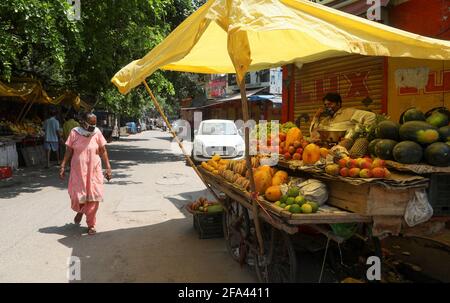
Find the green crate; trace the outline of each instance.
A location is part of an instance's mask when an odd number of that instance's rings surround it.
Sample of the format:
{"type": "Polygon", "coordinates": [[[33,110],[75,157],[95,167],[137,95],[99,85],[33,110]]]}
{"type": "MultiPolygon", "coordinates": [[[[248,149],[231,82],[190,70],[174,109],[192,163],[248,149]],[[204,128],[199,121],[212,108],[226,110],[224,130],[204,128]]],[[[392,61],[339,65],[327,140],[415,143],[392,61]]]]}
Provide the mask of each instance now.
{"type": "Polygon", "coordinates": [[[194,228],[198,233],[199,239],[222,238],[223,236],[223,226],[222,222],[223,218],[223,212],[217,212],[215,213],[195,213],[193,216],[193,222],[194,228]]]}
{"type": "Polygon", "coordinates": [[[433,213],[435,216],[450,215],[450,174],[446,173],[440,174],[434,174],[430,176],[430,186],[428,191],[428,195],[429,201],[433,209],[433,213]]]}

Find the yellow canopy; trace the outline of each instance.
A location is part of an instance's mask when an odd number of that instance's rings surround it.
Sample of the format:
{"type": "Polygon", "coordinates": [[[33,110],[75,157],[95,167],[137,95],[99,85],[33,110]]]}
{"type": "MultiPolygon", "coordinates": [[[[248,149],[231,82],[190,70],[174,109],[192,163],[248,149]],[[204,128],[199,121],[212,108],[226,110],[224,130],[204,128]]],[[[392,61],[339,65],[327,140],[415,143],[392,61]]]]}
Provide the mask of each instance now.
{"type": "Polygon", "coordinates": [[[178,26],[166,39],[141,59],[133,61],[116,73],[112,80],[122,94],[126,94],[158,69],[200,73],[236,73],[240,80],[246,72],[279,66],[294,62],[305,63],[331,57],[353,54],[444,60],[450,60],[450,42],[421,36],[387,26],[304,0],[210,0],[178,26]]]}
{"type": "Polygon", "coordinates": [[[18,78],[7,84],[0,81],[0,97],[12,97],[25,102],[31,102],[39,104],[51,104],[53,105],[64,104],[68,106],[73,106],[75,110],[79,111],[82,106],[85,110],[89,110],[93,107],[81,100],[79,96],[73,92],[68,91],[56,98],[49,97],[39,81],[31,78],[18,78]]]}

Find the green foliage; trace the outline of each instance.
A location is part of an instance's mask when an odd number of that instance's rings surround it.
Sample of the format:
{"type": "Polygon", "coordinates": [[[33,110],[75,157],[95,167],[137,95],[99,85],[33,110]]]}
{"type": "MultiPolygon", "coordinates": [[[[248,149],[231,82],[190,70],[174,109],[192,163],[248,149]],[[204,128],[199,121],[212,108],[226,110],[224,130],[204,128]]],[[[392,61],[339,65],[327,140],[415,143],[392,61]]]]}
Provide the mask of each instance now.
{"type": "MultiPolygon", "coordinates": [[[[46,90],[57,91],[68,89],[78,92],[87,101],[128,116],[138,116],[149,109],[151,101],[143,88],[137,88],[125,96],[119,94],[110,80],[115,73],[131,61],[142,57],[158,44],[180,23],[194,11],[192,0],[133,0],[123,1],[113,0],[91,1],[81,1],[81,21],[71,21],[66,17],[67,0],[2,0],[0,4],[0,77],[8,82],[12,76],[33,75],[42,81],[46,90]]],[[[146,80],[167,112],[174,114],[178,107],[179,99],[198,94],[198,88],[189,76],[178,73],[157,72],[146,80]]]]}
{"type": "Polygon", "coordinates": [[[83,46],[78,24],[69,20],[66,16],[67,2],[60,0],[2,0],[0,4],[0,77],[8,82],[13,75],[32,75],[37,77],[47,84],[58,88],[67,85],[71,82],[74,71],[74,63],[78,58],[77,54],[83,51],[83,46]]]}

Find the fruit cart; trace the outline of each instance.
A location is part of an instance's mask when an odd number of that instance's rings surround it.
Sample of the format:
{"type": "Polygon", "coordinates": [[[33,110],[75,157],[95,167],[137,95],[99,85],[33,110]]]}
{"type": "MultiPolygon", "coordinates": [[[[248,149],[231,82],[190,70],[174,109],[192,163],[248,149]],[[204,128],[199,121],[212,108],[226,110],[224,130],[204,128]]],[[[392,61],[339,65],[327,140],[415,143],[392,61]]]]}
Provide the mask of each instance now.
{"type": "MultiPolygon", "coordinates": [[[[263,282],[296,282],[297,260],[294,245],[293,234],[297,238],[302,236],[302,230],[305,226],[340,244],[347,239],[334,233],[330,225],[342,223],[360,223],[363,235],[357,234],[375,248],[375,253],[381,257],[378,237],[400,234],[404,215],[407,204],[414,195],[416,189],[427,187],[428,179],[423,177],[406,174],[393,173],[393,177],[388,180],[378,179],[371,180],[344,178],[327,174],[320,168],[313,166],[303,166],[301,161],[290,161],[280,160],[276,166],[289,172],[290,176],[300,174],[307,178],[318,179],[326,183],[329,191],[329,197],[327,205],[321,206],[316,213],[293,213],[285,210],[268,201],[262,196],[256,196],[247,191],[248,185],[242,185],[241,179],[226,178],[216,171],[207,170],[207,165],[197,167],[204,178],[213,189],[222,194],[222,202],[225,208],[223,219],[223,229],[227,247],[233,259],[241,263],[246,262],[253,265],[259,280],[263,282]],[[257,213],[262,222],[261,234],[263,238],[264,248],[263,253],[259,253],[253,217],[253,201],[257,201],[260,207],[257,213]]],[[[237,163],[235,170],[241,170],[237,163]]]]}
{"type": "MultiPolygon", "coordinates": [[[[195,166],[173,129],[145,79],[159,69],[200,73],[235,73],[240,90],[243,121],[249,122],[249,109],[246,91],[246,76],[249,71],[275,67],[289,63],[305,63],[333,57],[354,54],[369,56],[411,57],[415,58],[449,60],[448,42],[423,38],[417,41],[416,36],[376,23],[369,23],[360,18],[344,14],[307,1],[244,1],[245,5],[232,5],[232,1],[210,0],[182,23],[163,41],[143,58],[131,62],[116,73],[112,81],[123,95],[139,85],[144,86],[158,111],[182,150],[187,160],[207,187],[225,193],[228,197],[225,201],[225,224],[230,227],[225,232],[234,257],[242,261],[246,250],[257,250],[254,262],[257,271],[264,280],[292,281],[295,259],[287,235],[297,233],[300,225],[310,225],[333,238],[339,240],[322,228],[321,224],[352,222],[371,223],[371,215],[353,213],[331,208],[330,212],[311,214],[287,214],[282,211],[278,213],[263,201],[249,192],[255,193],[255,184],[249,156],[249,129],[245,127],[245,155],[250,184],[248,192],[233,187],[215,174],[195,166]],[[272,279],[280,270],[288,274],[282,274],[283,279],[272,279]],[[280,248],[288,258],[284,258],[281,254],[273,252],[280,248]],[[237,244],[229,239],[238,234],[237,244]],[[250,227],[249,210],[251,210],[253,223],[250,227]],[[280,12],[275,19],[272,12],[280,12]],[[338,24],[332,20],[346,20],[338,24]],[[273,266],[278,262],[286,266],[273,266]],[[269,225],[270,232],[263,231],[269,225]],[[269,224],[261,224],[260,219],[269,224]],[[234,245],[238,245],[237,254],[234,245]]],[[[313,158],[307,160],[315,162],[313,158]]]]}

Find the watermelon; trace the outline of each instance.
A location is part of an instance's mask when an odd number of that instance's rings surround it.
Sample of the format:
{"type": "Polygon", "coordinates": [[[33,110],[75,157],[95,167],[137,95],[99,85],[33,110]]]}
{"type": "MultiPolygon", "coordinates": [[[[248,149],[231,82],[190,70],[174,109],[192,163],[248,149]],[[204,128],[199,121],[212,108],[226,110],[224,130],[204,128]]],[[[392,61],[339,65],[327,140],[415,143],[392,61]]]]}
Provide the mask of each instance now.
{"type": "Polygon", "coordinates": [[[407,110],[401,115],[400,121],[401,119],[400,123],[404,123],[410,121],[426,121],[424,113],[419,110],[416,108],[411,108],[407,110]]]}
{"type": "Polygon", "coordinates": [[[441,141],[446,142],[446,141],[450,141],[450,126],[446,126],[439,128],[438,133],[439,131],[440,139],[441,141]]]}
{"type": "Polygon", "coordinates": [[[372,140],[369,144],[368,149],[369,153],[371,156],[375,156],[376,155],[375,151],[375,147],[378,142],[382,140],[383,139],[376,139],[372,140]]]}
{"type": "Polygon", "coordinates": [[[396,161],[400,163],[407,164],[415,164],[420,162],[423,156],[423,151],[422,147],[418,144],[412,141],[404,141],[395,145],[394,149],[393,150],[393,156],[395,160],[396,161]]]}
{"type": "Polygon", "coordinates": [[[427,163],[434,166],[441,166],[443,167],[450,166],[450,147],[448,144],[441,142],[437,142],[428,146],[425,150],[424,156],[427,163]]]}
{"type": "Polygon", "coordinates": [[[401,139],[405,141],[413,141],[422,144],[430,144],[439,140],[439,134],[436,127],[433,126],[426,122],[420,121],[409,121],[400,126],[399,133],[401,139]]]}
{"type": "Polygon", "coordinates": [[[447,115],[438,111],[434,111],[426,120],[426,122],[436,127],[442,127],[448,125],[449,121],[447,115]]]}
{"type": "Polygon", "coordinates": [[[397,141],[389,139],[381,139],[375,146],[375,152],[376,156],[384,160],[393,160],[393,150],[395,146],[397,143],[397,141]]]}
{"type": "Polygon", "coordinates": [[[388,120],[384,120],[386,121],[382,121],[376,126],[375,130],[375,134],[377,138],[385,139],[398,140],[399,126],[399,124],[388,120]]]}

